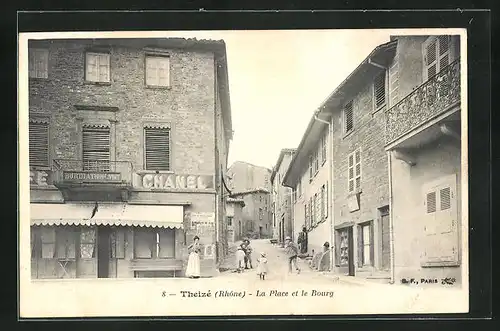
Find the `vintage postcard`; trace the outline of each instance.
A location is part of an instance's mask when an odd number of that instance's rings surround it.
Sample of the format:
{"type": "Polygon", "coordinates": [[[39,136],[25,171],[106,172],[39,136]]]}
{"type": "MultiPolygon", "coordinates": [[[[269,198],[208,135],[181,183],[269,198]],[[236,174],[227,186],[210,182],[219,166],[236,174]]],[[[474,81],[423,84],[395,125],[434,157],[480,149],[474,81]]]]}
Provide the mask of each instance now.
{"type": "Polygon", "coordinates": [[[466,30],[459,29],[338,30],[89,32],[19,33],[19,207],[20,317],[223,316],[451,313],[468,312],[468,300],[467,50],[466,30]]]}

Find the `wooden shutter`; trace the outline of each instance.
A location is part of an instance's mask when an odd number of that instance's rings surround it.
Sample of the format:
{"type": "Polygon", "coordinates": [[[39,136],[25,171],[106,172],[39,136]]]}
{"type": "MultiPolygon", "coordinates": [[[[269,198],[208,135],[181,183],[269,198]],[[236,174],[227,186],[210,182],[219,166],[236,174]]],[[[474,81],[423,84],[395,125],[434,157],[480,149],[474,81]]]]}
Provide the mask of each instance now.
{"type": "Polygon", "coordinates": [[[354,155],[352,152],[348,157],[348,191],[350,192],[354,191],[354,155]]]}
{"type": "Polygon", "coordinates": [[[86,53],[86,80],[89,81],[98,81],[98,56],[94,53],[86,53]]]}
{"type": "Polygon", "coordinates": [[[146,56],[146,85],[155,86],[153,85],[158,85],[158,79],[159,81],[158,74],[158,64],[156,60],[156,58],[148,56],[147,58],[146,56]]]}
{"type": "Polygon", "coordinates": [[[118,228],[117,228],[112,232],[111,237],[111,258],[114,258],[121,259],[125,258],[125,230],[118,228]]]}
{"type": "Polygon", "coordinates": [[[355,153],[355,187],[358,191],[360,189],[361,179],[361,165],[360,150],[357,150],[355,153]]]}
{"type": "Polygon", "coordinates": [[[456,176],[450,176],[450,178],[445,178],[436,184],[426,188],[424,199],[425,225],[425,240],[424,263],[427,263],[458,262],[458,241],[457,218],[458,218],[455,188],[456,190],[456,176]]]}
{"type": "Polygon", "coordinates": [[[30,166],[34,166],[49,167],[49,124],[41,122],[29,122],[29,158],[30,166]]]}
{"type": "Polygon", "coordinates": [[[375,108],[377,109],[384,105],[385,105],[386,101],[386,91],[385,85],[386,81],[385,76],[386,76],[386,72],[384,71],[377,76],[374,81],[374,92],[375,108]]]}
{"type": "Polygon", "coordinates": [[[325,195],[325,219],[328,218],[329,210],[329,198],[328,193],[329,195],[328,186],[328,182],[327,182],[324,187],[325,195]]]}
{"type": "Polygon", "coordinates": [[[40,228],[41,248],[42,258],[49,259],[50,259],[54,258],[55,252],[56,236],[55,232],[55,228],[51,227],[46,227],[44,226],[40,228]]]}
{"type": "Polygon", "coordinates": [[[47,49],[29,49],[29,76],[35,78],[48,78],[48,53],[49,53],[47,49]]]}
{"type": "Polygon", "coordinates": [[[351,101],[345,105],[344,110],[344,130],[346,133],[351,131],[353,128],[353,102],[351,101]]]}
{"type": "Polygon", "coordinates": [[[93,171],[110,171],[110,131],[109,127],[83,127],[83,169],[93,171]]]}
{"type": "Polygon", "coordinates": [[[450,49],[450,36],[440,36],[438,37],[439,59],[439,71],[443,70],[444,68],[450,64],[450,55],[449,57],[450,49]]]}
{"type": "Polygon", "coordinates": [[[309,157],[309,179],[312,180],[313,176],[313,157],[311,154],[309,157]]]}
{"type": "Polygon", "coordinates": [[[438,72],[437,49],[437,40],[435,39],[431,39],[426,45],[425,43],[424,58],[425,69],[424,72],[424,80],[427,80],[432,77],[438,72]]]}
{"type": "Polygon", "coordinates": [[[101,53],[103,54],[99,54],[99,81],[102,82],[109,82],[110,80],[110,54],[109,54],[101,53]]]}
{"type": "Polygon", "coordinates": [[[145,170],[157,170],[170,171],[170,130],[167,128],[145,128],[145,164],[145,170]]]}

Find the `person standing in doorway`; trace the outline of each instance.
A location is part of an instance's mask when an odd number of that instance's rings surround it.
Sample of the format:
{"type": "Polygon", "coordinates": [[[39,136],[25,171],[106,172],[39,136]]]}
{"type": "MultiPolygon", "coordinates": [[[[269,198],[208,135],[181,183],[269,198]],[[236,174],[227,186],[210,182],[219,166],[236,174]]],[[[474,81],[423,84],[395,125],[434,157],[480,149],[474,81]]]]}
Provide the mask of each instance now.
{"type": "Polygon", "coordinates": [[[288,257],[289,273],[292,273],[293,265],[294,265],[298,275],[301,271],[302,270],[298,267],[297,260],[299,250],[296,244],[294,243],[293,242],[289,236],[288,235],[285,239],[285,249],[287,257],[288,257]]]}
{"type": "Polygon", "coordinates": [[[308,250],[308,236],[307,229],[308,228],[304,227],[302,228],[302,232],[300,232],[297,242],[300,248],[300,254],[307,254],[308,250]]]}

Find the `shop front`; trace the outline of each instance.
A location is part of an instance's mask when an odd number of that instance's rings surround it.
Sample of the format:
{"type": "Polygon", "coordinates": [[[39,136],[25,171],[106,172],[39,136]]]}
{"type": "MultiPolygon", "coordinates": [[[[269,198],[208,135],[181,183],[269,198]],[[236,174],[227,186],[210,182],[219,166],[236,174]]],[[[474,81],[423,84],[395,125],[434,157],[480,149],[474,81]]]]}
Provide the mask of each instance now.
{"type": "Polygon", "coordinates": [[[75,203],[53,204],[31,203],[31,279],[90,278],[178,277],[183,275],[184,268],[186,239],[184,228],[184,206],[148,205],[134,205],[122,203],[98,203],[75,203]]]}

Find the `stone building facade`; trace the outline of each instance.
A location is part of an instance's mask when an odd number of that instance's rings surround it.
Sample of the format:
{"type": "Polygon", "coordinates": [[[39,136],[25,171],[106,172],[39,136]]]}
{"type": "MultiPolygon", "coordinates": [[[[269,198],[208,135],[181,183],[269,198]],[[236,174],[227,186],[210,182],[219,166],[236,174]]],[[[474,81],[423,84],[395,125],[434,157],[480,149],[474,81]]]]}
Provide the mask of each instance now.
{"type": "Polygon", "coordinates": [[[292,189],[282,185],[282,181],[290,163],[295,153],[295,149],[282,149],[277,161],[273,169],[271,177],[271,182],[273,189],[272,193],[273,229],[273,238],[276,238],[282,244],[287,236],[294,237],[293,224],[293,211],[292,206],[294,202],[293,190],[292,189]]]}
{"type": "Polygon", "coordinates": [[[461,118],[462,114],[461,93],[464,89],[461,82],[460,36],[445,36],[393,36],[393,40],[397,41],[397,53],[389,69],[391,95],[389,108],[386,113],[387,128],[385,134],[386,148],[388,155],[392,202],[392,216],[394,247],[393,266],[395,282],[400,283],[413,278],[418,281],[437,282],[448,279],[453,283],[461,282],[463,255],[461,238],[468,234],[463,230],[462,197],[463,178],[461,162],[468,159],[462,153],[461,118]]]}
{"type": "Polygon", "coordinates": [[[241,228],[243,237],[254,238],[272,238],[272,214],[271,195],[269,191],[263,188],[259,188],[259,189],[242,192],[236,192],[232,194],[232,198],[244,200],[242,228],[241,228]]]}
{"type": "Polygon", "coordinates": [[[227,167],[227,157],[232,131],[225,46],[223,41],[172,39],[80,39],[76,40],[29,40],[29,145],[31,192],[31,210],[32,278],[68,278],[175,277],[182,276],[186,265],[187,246],[198,235],[204,248],[202,254],[202,276],[212,276],[224,245],[226,192],[222,179],[227,167]]]}
{"type": "Polygon", "coordinates": [[[241,192],[263,188],[271,192],[271,170],[267,168],[240,161],[236,161],[228,169],[229,186],[232,192],[241,192]]]}
{"type": "Polygon", "coordinates": [[[389,279],[389,266],[384,258],[389,246],[385,232],[384,221],[389,212],[389,195],[387,159],[384,147],[385,113],[388,98],[387,85],[387,73],[383,68],[391,62],[394,55],[396,46],[395,42],[389,42],[374,49],[368,56],[330,95],[315,113],[298,149],[296,161],[292,163],[285,178],[285,184],[296,188],[299,202],[300,198],[298,182],[312,191],[302,211],[298,210],[294,215],[304,215],[306,225],[309,230],[309,250],[321,251],[327,241],[332,252],[330,269],[341,274],[371,278],[389,279]],[[316,165],[316,150],[326,150],[325,159],[320,152],[319,170],[316,165]],[[307,157],[312,161],[312,167],[305,167],[307,157]],[[326,197],[323,204],[321,197],[326,197]]]}
{"type": "Polygon", "coordinates": [[[243,238],[243,227],[244,223],[243,216],[243,209],[245,206],[244,200],[242,199],[228,198],[226,201],[227,204],[226,209],[226,217],[228,230],[227,235],[228,242],[229,244],[237,242],[243,238]]]}

